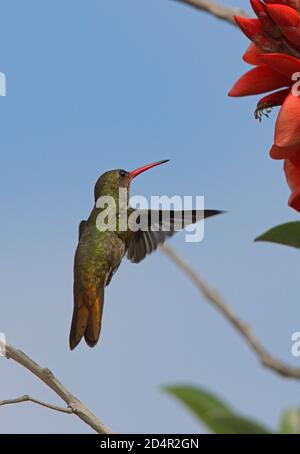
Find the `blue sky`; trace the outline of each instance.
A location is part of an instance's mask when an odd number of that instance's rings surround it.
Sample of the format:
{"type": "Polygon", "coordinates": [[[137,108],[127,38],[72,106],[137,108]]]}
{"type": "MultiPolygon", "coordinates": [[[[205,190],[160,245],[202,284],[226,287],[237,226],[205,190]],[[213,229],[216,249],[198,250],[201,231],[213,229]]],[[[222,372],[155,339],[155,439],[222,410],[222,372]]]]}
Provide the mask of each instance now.
{"type": "MultiPolygon", "coordinates": [[[[253,243],[254,238],[271,226],[298,218],[298,214],[287,207],[288,190],[280,162],[272,161],[267,154],[272,141],[275,112],[260,124],[253,119],[256,98],[229,99],[227,91],[247,67],[240,58],[248,42],[234,27],[170,0],[73,1],[3,0],[1,4],[0,68],[7,76],[7,96],[0,99],[1,131],[0,202],[2,211],[0,269],[1,295],[1,330],[9,341],[52,370],[65,385],[117,432],[196,433],[200,426],[180,405],[161,391],[164,384],[189,383],[205,387],[224,397],[238,410],[275,427],[283,410],[299,404],[297,383],[283,379],[262,368],[242,339],[204,299],[174,265],[160,251],[137,266],[124,261],[107,290],[101,342],[94,350],[83,345],[71,353],[67,347],[72,307],[72,268],[79,221],[87,216],[92,206],[94,183],[100,174],[113,167],[131,169],[156,160],[170,158],[171,162],[136,179],[133,185],[133,193],[147,196],[163,194],[204,195],[207,207],[228,210],[227,215],[207,221],[204,242],[199,244],[185,243],[182,232],[169,242],[226,298],[272,353],[298,367],[300,360],[291,356],[291,334],[299,329],[299,251],[279,246],[253,243]]],[[[28,404],[0,408],[0,432],[90,432],[78,419],[28,404]]],[[[0,399],[12,398],[26,393],[51,402],[61,403],[51,392],[18,365],[2,359],[0,399]]],[[[249,7],[246,1],[235,1],[237,6],[249,7]]]]}

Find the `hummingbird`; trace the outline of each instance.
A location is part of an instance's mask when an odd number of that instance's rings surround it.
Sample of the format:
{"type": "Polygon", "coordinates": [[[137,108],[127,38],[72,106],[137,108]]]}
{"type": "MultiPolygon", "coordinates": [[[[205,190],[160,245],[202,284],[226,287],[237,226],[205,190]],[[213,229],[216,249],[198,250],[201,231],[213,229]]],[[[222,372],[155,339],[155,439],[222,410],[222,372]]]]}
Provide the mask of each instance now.
{"type": "Polygon", "coordinates": [[[120,169],[108,171],[99,177],[94,188],[94,206],[87,220],[80,221],[79,230],[79,238],[74,261],[74,284],[73,288],[74,300],[73,314],[69,339],[70,349],[73,350],[84,337],[88,346],[93,347],[97,344],[100,334],[104,302],[104,290],[109,284],[126,253],[129,260],[134,263],[138,263],[155,250],[178,230],[195,223],[202,219],[222,213],[218,210],[136,210],[129,205],[129,191],[132,180],[137,176],[150,169],[165,163],[170,160],[162,160],[141,167],[132,171],[120,169]],[[99,215],[103,213],[104,207],[97,205],[102,196],[114,199],[116,211],[121,213],[120,190],[126,190],[126,215],[134,215],[137,220],[144,220],[140,224],[140,228],[130,228],[129,221],[127,229],[121,228],[120,221],[120,214],[116,217],[117,221],[115,230],[98,228],[97,220],[99,215]]]}

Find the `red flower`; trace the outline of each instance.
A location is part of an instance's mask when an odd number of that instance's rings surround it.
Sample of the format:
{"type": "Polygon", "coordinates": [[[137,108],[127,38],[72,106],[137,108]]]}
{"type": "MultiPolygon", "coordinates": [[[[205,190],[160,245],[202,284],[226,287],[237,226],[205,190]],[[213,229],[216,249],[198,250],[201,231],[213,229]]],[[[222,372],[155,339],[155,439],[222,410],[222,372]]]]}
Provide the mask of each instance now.
{"type": "Polygon", "coordinates": [[[284,167],[286,178],[292,192],[288,204],[300,212],[300,84],[296,83],[300,78],[300,0],[250,0],[253,9],[258,19],[235,17],[236,22],[245,35],[250,39],[251,43],[243,57],[246,63],[256,66],[241,77],[229,92],[229,96],[245,96],[273,92],[259,100],[254,116],[261,121],[262,115],[267,115],[274,106],[281,106],[275,128],[274,143],[270,151],[271,159],[285,159],[284,167]]]}

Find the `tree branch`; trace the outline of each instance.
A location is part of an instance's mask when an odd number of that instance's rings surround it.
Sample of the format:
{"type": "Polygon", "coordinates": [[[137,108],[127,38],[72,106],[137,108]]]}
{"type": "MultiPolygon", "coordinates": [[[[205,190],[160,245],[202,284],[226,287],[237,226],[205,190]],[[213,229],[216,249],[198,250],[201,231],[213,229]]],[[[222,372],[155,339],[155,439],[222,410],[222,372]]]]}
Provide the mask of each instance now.
{"type": "Polygon", "coordinates": [[[32,397],[28,395],[25,395],[18,398],[5,400],[0,401],[0,406],[1,406],[20,403],[25,402],[32,402],[44,407],[60,412],[71,414],[74,413],[73,409],[69,407],[62,407],[50,404],[39,400],[32,397]]]}
{"type": "Polygon", "coordinates": [[[197,9],[208,13],[220,19],[235,25],[234,16],[237,15],[244,17],[249,17],[249,14],[245,11],[239,8],[228,7],[215,2],[211,0],[172,0],[175,1],[180,2],[193,7],[197,9]]]}
{"type": "Polygon", "coordinates": [[[74,414],[96,431],[97,433],[104,434],[113,434],[112,430],[99,419],[78,399],[67,390],[63,385],[53,374],[48,368],[43,368],[21,351],[16,349],[8,344],[3,344],[0,339],[0,350],[4,351],[7,358],[13,360],[24,367],[38,378],[51,389],[67,404],[67,408],[58,407],[54,405],[46,403],[28,396],[24,396],[19,398],[0,402],[0,405],[3,405],[30,401],[51,409],[54,410],[70,414],[74,414]]]}
{"type": "Polygon", "coordinates": [[[164,244],[161,249],[190,279],[200,291],[225,317],[241,335],[260,360],[262,365],[272,370],[278,374],[285,377],[300,380],[300,369],[292,367],[285,363],[271,356],[261,343],[256,338],[252,333],[248,324],[244,323],[224,301],[222,297],[205,282],[174,250],[170,247],[164,244]]]}

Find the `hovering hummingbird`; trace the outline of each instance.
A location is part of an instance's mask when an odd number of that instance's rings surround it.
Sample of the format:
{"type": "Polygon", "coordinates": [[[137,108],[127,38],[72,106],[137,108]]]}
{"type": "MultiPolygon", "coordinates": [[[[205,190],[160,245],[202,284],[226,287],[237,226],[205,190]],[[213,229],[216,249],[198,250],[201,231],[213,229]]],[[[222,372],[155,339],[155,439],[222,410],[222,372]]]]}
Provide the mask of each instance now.
{"type": "Polygon", "coordinates": [[[100,176],[96,183],[94,190],[94,196],[95,204],[88,219],[81,222],[79,228],[79,242],[76,250],[74,264],[74,307],[69,342],[72,351],[84,336],[86,343],[93,348],[97,343],[100,335],[101,323],[104,301],[104,290],[109,284],[113,275],[118,268],[126,252],[129,260],[134,263],[139,263],[147,255],[156,250],[158,245],[163,243],[167,237],[172,236],[176,231],[205,218],[222,213],[221,211],[213,210],[168,211],[160,210],[135,210],[129,206],[129,189],[131,181],[137,176],[150,169],[169,161],[163,160],[139,168],[130,172],[120,169],[109,171],[100,176]],[[143,228],[133,229],[129,227],[125,230],[120,228],[120,223],[117,222],[115,231],[98,229],[97,219],[103,208],[99,208],[97,202],[101,197],[106,196],[112,197],[115,202],[117,211],[120,207],[120,189],[127,190],[126,210],[128,215],[135,214],[139,218],[143,217],[143,228]],[[165,218],[169,220],[167,230],[165,218]]]}

